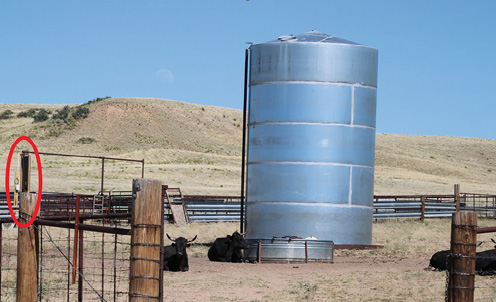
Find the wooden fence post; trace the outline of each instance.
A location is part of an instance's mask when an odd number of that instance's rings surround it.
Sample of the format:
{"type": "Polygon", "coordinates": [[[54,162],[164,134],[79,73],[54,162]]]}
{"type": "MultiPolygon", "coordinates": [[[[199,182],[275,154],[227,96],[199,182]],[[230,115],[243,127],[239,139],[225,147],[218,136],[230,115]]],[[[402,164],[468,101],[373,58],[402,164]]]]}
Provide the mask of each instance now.
{"type": "Polygon", "coordinates": [[[152,301],[157,302],[160,298],[160,266],[163,265],[160,261],[161,257],[160,253],[161,249],[161,226],[163,201],[162,196],[162,185],[161,181],[148,179],[133,179],[133,206],[131,222],[131,240],[130,273],[129,302],[133,302],[152,301]]]}
{"type": "MultiPolygon", "coordinates": [[[[39,235],[37,229],[32,225],[26,228],[18,228],[17,257],[17,297],[16,301],[21,302],[28,302],[37,301],[38,289],[38,266],[39,244],[39,235]]],[[[20,193],[19,214],[19,219],[21,223],[25,223],[30,220],[35,210],[38,196],[37,194],[23,192],[20,193]]]]}
{"type": "Polygon", "coordinates": [[[477,220],[477,213],[473,212],[454,212],[452,218],[451,241],[451,258],[449,270],[448,291],[448,302],[473,302],[474,296],[476,252],[477,220]]]}
{"type": "Polygon", "coordinates": [[[454,187],[454,195],[456,207],[456,212],[460,212],[460,186],[459,184],[455,184],[454,187]]]}

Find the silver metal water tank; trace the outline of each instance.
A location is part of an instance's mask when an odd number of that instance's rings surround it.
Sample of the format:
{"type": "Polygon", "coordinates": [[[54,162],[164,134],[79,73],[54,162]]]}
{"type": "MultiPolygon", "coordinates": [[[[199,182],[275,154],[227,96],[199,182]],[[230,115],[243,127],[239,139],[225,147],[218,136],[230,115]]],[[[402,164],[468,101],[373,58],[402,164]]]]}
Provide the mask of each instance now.
{"type": "MultiPolygon", "coordinates": [[[[252,260],[259,252],[256,246],[260,241],[281,238],[312,238],[311,242],[332,241],[336,244],[371,245],[372,227],[377,71],[378,53],[376,49],[314,31],[307,33],[280,37],[277,41],[251,45],[250,72],[246,198],[246,238],[252,247],[247,254],[252,260]]],[[[287,258],[288,252],[283,252],[281,258],[287,258]]]]}

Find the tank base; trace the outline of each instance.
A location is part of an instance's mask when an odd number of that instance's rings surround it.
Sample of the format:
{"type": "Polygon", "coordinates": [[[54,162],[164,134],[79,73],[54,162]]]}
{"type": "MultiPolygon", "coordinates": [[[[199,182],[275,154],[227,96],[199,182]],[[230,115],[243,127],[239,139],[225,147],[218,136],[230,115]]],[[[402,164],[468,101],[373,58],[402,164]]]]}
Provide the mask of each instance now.
{"type": "Polygon", "coordinates": [[[312,239],[302,239],[284,238],[260,239],[245,239],[249,245],[249,249],[245,253],[245,259],[251,262],[289,263],[306,263],[310,262],[333,263],[334,247],[334,243],[331,241],[318,240],[312,239]]]}

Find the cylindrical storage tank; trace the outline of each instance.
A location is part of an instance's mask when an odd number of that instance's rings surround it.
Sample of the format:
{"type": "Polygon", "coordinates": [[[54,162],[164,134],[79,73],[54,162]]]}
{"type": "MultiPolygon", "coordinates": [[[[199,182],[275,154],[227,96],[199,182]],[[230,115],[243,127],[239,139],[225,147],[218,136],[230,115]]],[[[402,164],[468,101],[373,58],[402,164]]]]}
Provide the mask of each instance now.
{"type": "Polygon", "coordinates": [[[260,252],[255,247],[258,242],[272,238],[311,238],[336,244],[357,245],[371,245],[372,227],[377,71],[378,53],[376,49],[313,31],[304,34],[284,36],[274,41],[251,46],[250,65],[246,200],[246,238],[251,245],[248,255],[252,258],[260,252]]]}

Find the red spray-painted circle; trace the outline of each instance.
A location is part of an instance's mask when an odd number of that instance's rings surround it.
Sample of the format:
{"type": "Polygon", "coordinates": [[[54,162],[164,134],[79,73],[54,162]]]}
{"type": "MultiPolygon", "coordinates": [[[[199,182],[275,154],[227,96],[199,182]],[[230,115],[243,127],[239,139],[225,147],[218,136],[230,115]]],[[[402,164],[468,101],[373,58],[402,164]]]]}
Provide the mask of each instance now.
{"type": "Polygon", "coordinates": [[[36,146],[30,138],[26,136],[20,136],[14,143],[11,147],[8,157],[6,169],[5,183],[6,191],[6,195],[9,209],[11,217],[18,227],[22,228],[26,228],[30,226],[34,221],[39,211],[41,201],[42,193],[42,170],[40,157],[36,146]],[[10,191],[9,187],[10,183],[9,179],[10,169],[11,162],[15,148],[22,140],[26,140],[32,147],[36,157],[38,170],[38,194],[37,203],[33,214],[31,220],[24,224],[20,223],[16,217],[12,207],[10,196],[10,191]]]}

